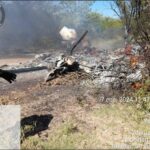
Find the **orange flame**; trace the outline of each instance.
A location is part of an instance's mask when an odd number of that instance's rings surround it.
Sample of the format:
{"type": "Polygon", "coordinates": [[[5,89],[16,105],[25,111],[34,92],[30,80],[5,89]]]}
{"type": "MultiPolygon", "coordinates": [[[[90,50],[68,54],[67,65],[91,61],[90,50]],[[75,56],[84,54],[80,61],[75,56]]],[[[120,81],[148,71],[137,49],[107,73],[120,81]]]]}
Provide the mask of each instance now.
{"type": "Polygon", "coordinates": [[[134,82],[136,83],[132,83],[131,87],[136,90],[141,88],[142,86],[143,85],[139,82],[134,82]]]}
{"type": "Polygon", "coordinates": [[[130,66],[133,68],[135,68],[138,63],[139,59],[139,57],[137,56],[131,56],[130,59],[130,66]]]}

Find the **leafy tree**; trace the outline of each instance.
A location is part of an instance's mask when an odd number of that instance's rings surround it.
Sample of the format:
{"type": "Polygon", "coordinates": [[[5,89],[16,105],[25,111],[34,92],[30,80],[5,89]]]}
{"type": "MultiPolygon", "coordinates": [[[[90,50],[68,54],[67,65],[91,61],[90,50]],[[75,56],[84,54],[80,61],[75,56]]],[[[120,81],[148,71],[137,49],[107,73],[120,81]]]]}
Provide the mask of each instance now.
{"type": "Polygon", "coordinates": [[[94,35],[99,36],[104,32],[107,30],[111,30],[110,29],[114,30],[122,28],[122,23],[119,19],[115,19],[108,17],[106,17],[99,13],[94,12],[90,12],[87,16],[84,23],[87,29],[93,33],[94,35]]]}

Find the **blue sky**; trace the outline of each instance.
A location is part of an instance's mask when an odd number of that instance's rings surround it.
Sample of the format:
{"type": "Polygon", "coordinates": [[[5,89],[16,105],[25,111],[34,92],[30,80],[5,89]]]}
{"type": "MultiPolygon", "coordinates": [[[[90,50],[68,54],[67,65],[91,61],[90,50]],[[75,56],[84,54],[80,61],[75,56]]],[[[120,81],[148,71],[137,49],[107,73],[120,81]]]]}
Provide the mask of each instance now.
{"type": "Polygon", "coordinates": [[[105,16],[116,18],[118,18],[118,17],[115,13],[111,8],[110,4],[114,2],[112,1],[108,1],[104,0],[106,1],[96,1],[91,8],[92,8],[92,10],[100,13],[104,15],[105,16]]]}

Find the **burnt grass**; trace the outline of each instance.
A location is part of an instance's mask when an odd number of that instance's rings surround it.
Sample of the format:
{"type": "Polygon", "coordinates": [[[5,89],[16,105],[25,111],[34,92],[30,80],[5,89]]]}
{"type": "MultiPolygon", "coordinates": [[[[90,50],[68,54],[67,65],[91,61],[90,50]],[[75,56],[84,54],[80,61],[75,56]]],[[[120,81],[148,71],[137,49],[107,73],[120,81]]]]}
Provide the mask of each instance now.
{"type": "Polygon", "coordinates": [[[89,110],[91,105],[92,106],[97,102],[92,94],[91,89],[84,88],[80,86],[80,81],[87,78],[89,78],[84,75],[81,75],[81,73],[75,73],[73,72],[63,76],[61,76],[54,80],[47,83],[45,83],[44,79],[47,73],[46,71],[36,71],[38,72],[34,72],[19,74],[17,76],[17,80],[14,84],[9,84],[2,80],[0,94],[0,104],[6,105],[11,104],[20,105],[21,107],[21,118],[26,117],[34,115],[40,115],[51,114],[57,118],[56,120],[62,119],[61,118],[61,114],[66,113],[67,111],[67,107],[74,106],[81,106],[81,107],[85,106],[85,109],[89,110]]]}

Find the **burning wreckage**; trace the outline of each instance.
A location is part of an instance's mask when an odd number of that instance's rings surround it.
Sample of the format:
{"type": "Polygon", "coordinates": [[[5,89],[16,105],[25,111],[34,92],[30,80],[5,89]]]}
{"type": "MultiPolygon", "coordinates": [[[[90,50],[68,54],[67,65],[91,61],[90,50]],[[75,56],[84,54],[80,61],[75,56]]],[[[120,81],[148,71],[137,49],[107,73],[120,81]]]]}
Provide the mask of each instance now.
{"type": "MultiPolygon", "coordinates": [[[[57,77],[59,75],[65,74],[65,73],[74,71],[78,71],[79,69],[79,64],[74,57],[70,56],[66,56],[63,54],[61,54],[59,58],[56,60],[55,64],[55,68],[52,69],[49,74],[46,80],[47,81],[52,80],[52,79],[57,77]]],[[[86,31],[79,40],[75,43],[70,51],[70,55],[72,55],[73,51],[76,47],[82,40],[86,35],[89,32],[87,31],[86,31]]]]}
{"type": "Polygon", "coordinates": [[[15,73],[19,73],[47,69],[49,72],[45,80],[47,82],[52,80],[60,76],[67,74],[71,72],[83,72],[88,75],[90,79],[82,82],[81,84],[88,86],[105,87],[111,86],[112,88],[117,89],[123,89],[128,88],[128,85],[133,85],[133,84],[141,81],[143,76],[143,71],[145,67],[144,63],[143,63],[139,61],[138,52],[139,46],[137,49],[137,46],[132,46],[135,48],[130,49],[131,55],[125,53],[126,49],[118,49],[112,52],[113,51],[108,51],[104,50],[100,51],[97,50],[97,54],[99,51],[99,55],[93,55],[89,54],[90,55],[88,58],[88,54],[83,53],[82,54],[78,53],[74,54],[74,56],[72,56],[74,50],[80,42],[81,42],[88,32],[87,30],[82,36],[73,46],[70,51],[70,54],[58,54],[58,52],[55,52],[55,54],[50,53],[46,53],[40,54],[35,56],[35,59],[25,64],[20,64],[19,66],[9,67],[8,65],[7,70],[9,70],[15,73]]]}
{"type": "Polygon", "coordinates": [[[68,56],[64,54],[62,54],[56,59],[55,63],[54,68],[51,68],[49,73],[46,79],[46,83],[47,82],[56,78],[60,75],[66,74],[70,72],[79,71],[87,73],[90,77],[92,84],[102,87],[105,86],[110,85],[115,89],[124,89],[128,87],[128,85],[132,85],[137,82],[141,81],[142,77],[142,71],[144,68],[144,64],[142,63],[138,63],[138,58],[135,53],[139,53],[138,52],[139,47],[135,46],[134,46],[130,48],[131,53],[130,52],[131,55],[127,56],[125,52],[120,51],[124,49],[120,49],[115,56],[112,52],[104,51],[99,54],[101,55],[97,57],[93,56],[91,56],[87,58],[83,53],[82,55],[76,54],[75,56],[71,56],[73,52],[77,45],[81,42],[88,32],[89,31],[86,31],[79,40],[75,43],[70,51],[70,55],[68,56]],[[133,51],[134,55],[131,54],[133,51]],[[122,55],[118,55],[119,53],[122,55]]]}

